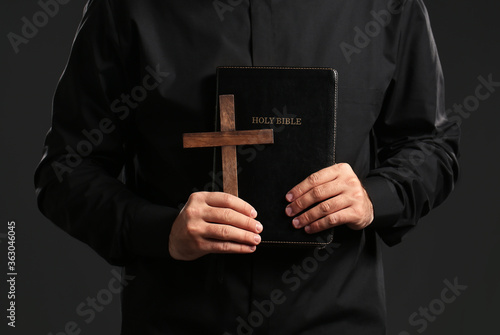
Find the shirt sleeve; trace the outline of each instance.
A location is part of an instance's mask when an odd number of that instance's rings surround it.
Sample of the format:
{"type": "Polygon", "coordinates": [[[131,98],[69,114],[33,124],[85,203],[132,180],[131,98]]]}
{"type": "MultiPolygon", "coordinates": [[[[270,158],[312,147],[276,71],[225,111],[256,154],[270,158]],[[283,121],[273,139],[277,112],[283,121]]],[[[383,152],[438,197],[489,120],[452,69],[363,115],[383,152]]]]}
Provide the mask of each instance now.
{"type": "Polygon", "coordinates": [[[120,39],[117,33],[110,5],[106,0],[90,0],[86,7],[83,18],[73,45],[69,61],[56,90],[53,106],[52,125],[46,137],[43,157],[34,175],[39,207],[43,214],[61,228],[77,239],[87,244],[112,265],[124,265],[136,256],[169,257],[168,242],[171,226],[178,214],[177,209],[157,205],[137,196],[126,187],[119,178],[126,160],[128,121],[113,113],[112,104],[122,94],[130,91],[130,77],[126,70],[124,52],[120,48],[120,39]]]}
{"type": "Polygon", "coordinates": [[[399,42],[396,67],[390,86],[386,94],[382,111],[374,127],[373,132],[377,154],[377,163],[363,183],[373,203],[375,219],[372,225],[387,245],[394,245],[400,242],[403,236],[415,226],[418,220],[433,208],[442,203],[452,190],[458,175],[458,159],[459,126],[447,119],[444,103],[444,81],[441,67],[426,8],[421,0],[407,0],[404,6],[400,19],[399,42]]]}

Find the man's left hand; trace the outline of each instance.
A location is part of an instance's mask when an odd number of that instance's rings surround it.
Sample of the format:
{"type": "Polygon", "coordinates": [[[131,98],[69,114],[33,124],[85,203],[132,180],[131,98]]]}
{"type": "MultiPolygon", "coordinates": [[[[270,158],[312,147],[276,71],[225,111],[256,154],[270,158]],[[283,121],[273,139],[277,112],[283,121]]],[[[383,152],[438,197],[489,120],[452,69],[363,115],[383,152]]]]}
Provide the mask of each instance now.
{"type": "Polygon", "coordinates": [[[285,197],[290,203],[286,208],[287,215],[292,217],[313,205],[317,205],[293,219],[292,223],[296,229],[304,228],[307,233],[315,233],[344,224],[354,230],[360,230],[368,226],[374,219],[373,207],[368,195],[357,176],[348,163],[340,163],[314,173],[297,185],[285,197]]]}

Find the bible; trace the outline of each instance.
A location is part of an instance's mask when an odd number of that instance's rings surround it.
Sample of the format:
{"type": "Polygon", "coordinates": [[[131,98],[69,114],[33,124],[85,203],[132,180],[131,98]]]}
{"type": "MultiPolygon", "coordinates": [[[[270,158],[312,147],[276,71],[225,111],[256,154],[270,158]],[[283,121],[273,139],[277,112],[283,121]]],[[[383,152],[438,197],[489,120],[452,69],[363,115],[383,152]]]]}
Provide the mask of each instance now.
{"type": "MultiPolygon", "coordinates": [[[[272,129],[274,134],[274,144],[243,145],[237,147],[237,172],[239,196],[256,208],[258,215],[257,219],[263,224],[264,230],[261,235],[263,244],[318,246],[333,242],[333,229],[314,234],[308,234],[302,229],[296,230],[292,224],[292,219],[285,214],[286,201],[285,196],[288,191],[311,174],[335,163],[335,153],[337,117],[338,74],[333,68],[253,67],[217,67],[217,96],[234,95],[235,121],[236,130],[249,130],[272,129]]],[[[214,171],[220,171],[220,148],[217,148],[214,162],[214,171]]],[[[216,131],[220,130],[219,105],[216,109],[216,131]]]]}

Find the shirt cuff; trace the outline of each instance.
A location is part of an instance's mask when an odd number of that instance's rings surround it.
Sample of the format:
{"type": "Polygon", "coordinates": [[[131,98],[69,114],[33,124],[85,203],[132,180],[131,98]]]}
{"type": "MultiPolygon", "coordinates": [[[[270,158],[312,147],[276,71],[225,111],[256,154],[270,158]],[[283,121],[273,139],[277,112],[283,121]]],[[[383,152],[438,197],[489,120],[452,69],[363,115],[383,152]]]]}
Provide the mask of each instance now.
{"type": "Polygon", "coordinates": [[[149,203],[143,204],[136,207],[134,218],[130,223],[128,229],[128,244],[129,254],[134,257],[170,258],[168,242],[172,226],[180,211],[173,208],[149,203]]]}
{"type": "MultiPolygon", "coordinates": [[[[380,176],[372,176],[366,178],[362,183],[373,205],[374,219],[371,225],[374,228],[379,232],[383,231],[385,232],[396,225],[398,221],[401,217],[404,209],[403,203],[400,198],[394,184],[385,178],[380,176]]],[[[400,241],[386,239],[386,234],[379,234],[387,244],[392,245],[397,243],[400,241]]]]}

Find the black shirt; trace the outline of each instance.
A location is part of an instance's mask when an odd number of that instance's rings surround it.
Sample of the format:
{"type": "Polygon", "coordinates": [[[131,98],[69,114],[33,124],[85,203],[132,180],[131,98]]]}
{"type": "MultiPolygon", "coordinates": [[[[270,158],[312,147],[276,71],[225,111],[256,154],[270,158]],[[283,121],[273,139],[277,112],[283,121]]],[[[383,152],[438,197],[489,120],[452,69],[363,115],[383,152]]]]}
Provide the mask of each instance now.
{"type": "Polygon", "coordinates": [[[234,1],[178,0],[161,1],[97,0],[89,1],[68,62],[55,94],[52,127],[47,136],[44,156],[35,176],[40,209],[52,221],[78,239],[86,243],[110,263],[124,266],[125,273],[136,277],[125,287],[122,298],[123,334],[315,334],[385,334],[385,307],[383,274],[379,249],[380,238],[389,245],[396,244],[428,211],[442,202],[452,189],[457,176],[458,127],[446,120],[442,73],[426,10],[421,0],[394,1],[382,0],[238,0],[234,1]],[[339,72],[339,90],[337,162],[349,162],[364,185],[374,205],[375,222],[361,232],[337,227],[335,243],[323,250],[261,247],[252,255],[209,255],[192,262],[173,261],[168,252],[168,239],[171,226],[191,192],[209,189],[212,164],[211,150],[182,150],[182,133],[213,130],[215,97],[215,67],[220,66],[296,66],[333,67],[339,72]]]}

